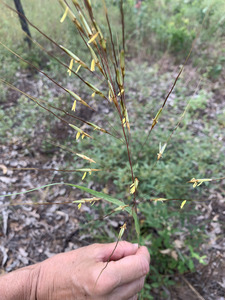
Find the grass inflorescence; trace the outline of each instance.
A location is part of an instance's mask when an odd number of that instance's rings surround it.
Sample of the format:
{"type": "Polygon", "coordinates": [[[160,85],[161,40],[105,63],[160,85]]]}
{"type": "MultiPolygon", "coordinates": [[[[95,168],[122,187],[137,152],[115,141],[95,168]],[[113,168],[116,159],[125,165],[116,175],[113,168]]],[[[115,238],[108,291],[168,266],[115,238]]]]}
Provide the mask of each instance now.
{"type": "MultiPolygon", "coordinates": [[[[177,272],[194,271],[194,258],[203,264],[205,260],[192,249],[199,242],[189,236],[180,244],[176,244],[172,237],[177,236],[180,229],[183,233],[201,230],[185,222],[194,212],[194,198],[201,202],[205,200],[205,192],[194,191],[190,183],[197,187],[224,180],[222,172],[217,166],[221,158],[220,153],[221,148],[219,143],[210,141],[210,135],[203,140],[188,129],[196,116],[194,112],[198,111],[200,115],[207,102],[207,91],[202,90],[202,78],[196,81],[191,92],[187,92],[186,86],[179,86],[180,79],[197,41],[202,34],[209,12],[202,17],[202,26],[194,33],[183,26],[179,31],[174,24],[170,24],[168,46],[169,52],[173,53],[181,50],[177,39],[181,39],[188,50],[183,60],[183,65],[166,79],[169,83],[161,89],[161,99],[156,99],[149,97],[149,82],[158,89],[160,70],[134,65],[130,60],[136,49],[135,45],[129,54],[130,41],[129,32],[134,23],[130,22],[126,31],[126,13],[132,6],[119,1],[115,6],[88,0],[80,1],[68,1],[60,0],[54,15],[54,30],[50,30],[49,19],[44,17],[50,9],[39,7],[39,12],[47,21],[44,26],[36,25],[38,16],[34,15],[31,20],[27,15],[26,19],[31,29],[31,40],[33,44],[30,54],[25,53],[11,43],[5,32],[1,45],[5,52],[7,61],[19,60],[17,64],[11,66],[12,70],[2,76],[1,85],[22,94],[18,105],[23,114],[21,124],[28,126],[24,120],[35,121],[41,108],[48,127],[54,126],[51,116],[66,126],[69,133],[69,142],[50,140],[50,145],[71,153],[70,159],[76,157],[75,162],[65,162],[66,168],[38,168],[43,172],[75,173],[73,180],[89,183],[94,178],[102,187],[102,192],[72,183],[63,184],[74,187],[94,196],[73,201],[81,209],[82,205],[95,205],[104,199],[113,206],[105,215],[122,212],[125,221],[121,229],[127,227],[126,236],[131,239],[136,239],[142,244],[152,244],[150,251],[153,256],[157,257],[147,289],[157,288],[161,285],[169,285],[173,283],[168,276],[177,272]],[[11,83],[12,77],[19,65],[23,69],[30,68],[57,89],[58,94],[54,101],[48,99],[53,97],[47,86],[44,97],[34,96],[11,83]],[[215,144],[215,148],[200,155],[199,148],[192,143],[201,144],[204,149],[210,142],[215,144]],[[33,111],[31,117],[23,107],[32,107],[32,103],[23,104],[28,99],[38,106],[37,112],[33,111]],[[111,23],[108,6],[115,12],[117,24],[111,23]],[[188,95],[180,104],[179,100],[180,94],[188,95]],[[207,165],[212,164],[211,155],[213,155],[215,164],[209,170],[207,165]],[[136,237],[133,233],[131,223],[135,225],[136,237]],[[50,66],[44,66],[45,62],[50,62],[50,66]],[[200,95],[200,102],[194,100],[200,95]],[[75,143],[76,151],[71,149],[75,143]],[[168,104],[172,98],[174,104],[168,104]],[[190,247],[186,255],[187,244],[190,247]]],[[[0,3],[8,8],[4,13],[3,19],[6,24],[11,17],[15,23],[16,10],[8,5],[0,3]]],[[[4,112],[0,111],[3,122],[3,135],[10,137],[6,127],[13,122],[4,112]]],[[[140,35],[143,42],[146,35],[145,30],[139,24],[134,31],[135,36],[140,29],[140,35]]],[[[32,6],[25,5],[25,10],[29,16],[32,6]]],[[[136,17],[139,20],[143,11],[135,11],[136,17]]],[[[35,170],[35,168],[14,168],[18,170],[35,170]]],[[[210,128],[204,128],[204,136],[210,132],[210,128]]],[[[41,188],[64,183],[50,183],[41,188]]],[[[55,1],[49,1],[47,5],[56,5],[55,1]]],[[[25,35],[20,32],[19,38],[23,39],[25,35]]],[[[120,230],[118,240],[123,237],[120,230]]],[[[183,25],[186,21],[178,18],[183,25]]],[[[146,22],[144,14],[141,22],[146,22]]]]}

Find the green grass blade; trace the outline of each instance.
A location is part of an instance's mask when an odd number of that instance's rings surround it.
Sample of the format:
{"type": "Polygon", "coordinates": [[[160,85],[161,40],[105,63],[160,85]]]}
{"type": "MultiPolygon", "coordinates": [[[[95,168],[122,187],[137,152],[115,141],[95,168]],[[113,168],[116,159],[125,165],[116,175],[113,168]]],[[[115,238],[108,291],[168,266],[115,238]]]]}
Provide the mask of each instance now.
{"type": "Polygon", "coordinates": [[[100,192],[81,186],[73,184],[67,183],[51,183],[53,184],[49,184],[45,185],[29,190],[23,192],[15,193],[12,194],[0,195],[0,197],[6,197],[24,194],[44,188],[51,186],[59,185],[63,185],[75,187],[81,190],[99,198],[101,198],[117,206],[118,207],[125,206],[124,209],[126,211],[133,217],[135,225],[135,229],[139,240],[140,232],[140,227],[138,217],[136,213],[132,208],[128,206],[122,201],[112,197],[107,194],[100,192]]]}
{"type": "Polygon", "coordinates": [[[65,183],[54,183],[50,184],[42,186],[29,190],[22,192],[10,194],[2,195],[0,195],[0,197],[7,197],[12,196],[19,195],[31,192],[37,190],[47,187],[57,185],[62,185],[65,183]]]}
{"type": "MultiPolygon", "coordinates": [[[[68,185],[73,186],[88,193],[89,193],[94,196],[101,198],[117,206],[125,206],[126,204],[124,202],[112,197],[107,194],[90,189],[82,186],[71,184],[65,184],[68,185]]],[[[132,211],[130,207],[125,207],[124,210],[125,210],[130,214],[132,215],[132,211]]]]}
{"type": "MultiPolygon", "coordinates": [[[[57,185],[63,185],[75,187],[86,192],[91,194],[95,196],[103,199],[117,206],[124,206],[126,205],[124,202],[110,196],[104,193],[100,192],[81,186],[73,184],[67,183],[51,183],[53,184],[49,184],[42,186],[29,190],[22,192],[10,194],[2,195],[0,195],[0,197],[6,197],[24,194],[47,187],[57,185]]],[[[132,215],[132,211],[130,207],[125,207],[124,210],[125,210],[131,215],[132,215]]]]}

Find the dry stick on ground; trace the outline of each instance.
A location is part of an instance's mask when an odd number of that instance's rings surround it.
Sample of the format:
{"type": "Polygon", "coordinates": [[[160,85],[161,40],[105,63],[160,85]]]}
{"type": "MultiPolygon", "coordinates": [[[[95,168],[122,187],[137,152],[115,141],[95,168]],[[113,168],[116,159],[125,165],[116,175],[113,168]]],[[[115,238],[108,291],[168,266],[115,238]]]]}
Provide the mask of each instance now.
{"type": "MultiPolygon", "coordinates": [[[[215,268],[217,268],[217,270],[222,270],[224,269],[222,265],[220,269],[220,266],[221,262],[225,261],[224,260],[224,258],[221,254],[217,254],[217,255],[214,259],[210,259],[209,263],[207,264],[209,265],[204,266],[199,270],[204,272],[203,273],[203,275],[206,267],[209,268],[211,266],[212,266],[210,272],[205,278],[205,280],[203,282],[203,287],[205,287],[211,279],[213,275],[214,271],[215,273],[215,268]],[[211,265],[215,262],[217,263],[218,259],[219,261],[219,263],[215,266],[217,267],[215,267],[211,265]]],[[[212,252],[211,257],[213,254],[212,252]]]]}
{"type": "Polygon", "coordinates": [[[190,285],[192,284],[183,276],[181,276],[182,279],[194,293],[197,297],[197,298],[201,300],[205,300],[193,286],[194,285],[190,285]]]}

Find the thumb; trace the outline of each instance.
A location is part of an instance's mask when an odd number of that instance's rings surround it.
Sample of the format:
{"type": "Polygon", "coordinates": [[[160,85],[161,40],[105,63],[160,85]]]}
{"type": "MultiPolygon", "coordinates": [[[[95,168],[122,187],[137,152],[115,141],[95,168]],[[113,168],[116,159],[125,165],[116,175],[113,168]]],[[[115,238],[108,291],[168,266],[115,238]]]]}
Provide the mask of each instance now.
{"type": "Polygon", "coordinates": [[[101,261],[105,262],[106,261],[110,258],[110,261],[115,261],[127,256],[134,255],[135,255],[138,249],[138,244],[133,244],[126,241],[119,241],[116,247],[116,242],[102,245],[101,254],[101,261]]]}

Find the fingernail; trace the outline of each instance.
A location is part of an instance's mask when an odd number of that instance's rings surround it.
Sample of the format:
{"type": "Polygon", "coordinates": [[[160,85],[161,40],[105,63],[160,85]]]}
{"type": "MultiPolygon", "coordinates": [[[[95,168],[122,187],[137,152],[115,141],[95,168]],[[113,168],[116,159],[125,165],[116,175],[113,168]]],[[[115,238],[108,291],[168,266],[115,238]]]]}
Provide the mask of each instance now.
{"type": "Polygon", "coordinates": [[[133,244],[134,249],[136,249],[137,250],[139,246],[138,243],[134,243],[136,244],[133,244]]]}

